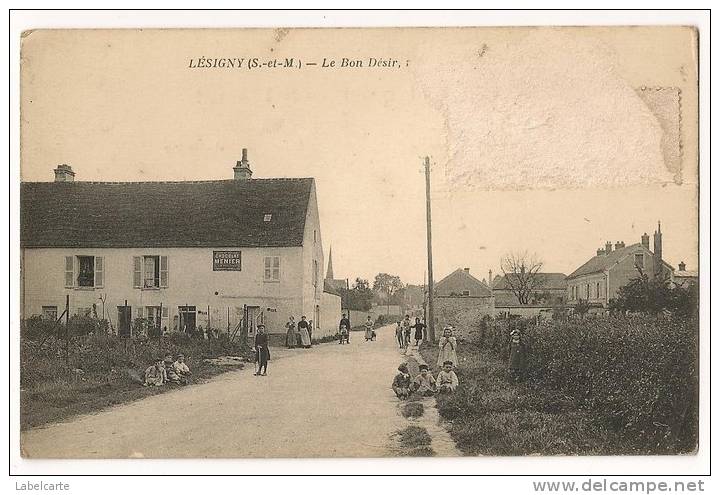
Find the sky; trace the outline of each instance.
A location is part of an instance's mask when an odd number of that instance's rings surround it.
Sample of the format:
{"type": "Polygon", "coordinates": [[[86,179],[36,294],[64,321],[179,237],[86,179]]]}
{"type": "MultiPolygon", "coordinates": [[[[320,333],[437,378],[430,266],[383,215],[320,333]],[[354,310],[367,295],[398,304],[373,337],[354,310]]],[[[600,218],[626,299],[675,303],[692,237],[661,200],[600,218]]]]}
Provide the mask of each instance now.
{"type": "Polygon", "coordinates": [[[664,259],[674,265],[684,260],[690,270],[697,267],[697,75],[694,32],[688,28],[619,28],[306,29],[65,31],[34,31],[23,39],[21,81],[21,177],[27,181],[51,181],[56,164],[71,164],[78,180],[117,181],[232,179],[232,168],[246,147],[255,177],[315,177],[317,185],[322,240],[326,255],[332,245],[335,277],[372,279],[377,272],[397,273],[405,282],[422,283],[426,269],[424,156],[431,156],[434,273],[436,280],[462,266],[481,279],[499,271],[500,257],[512,251],[528,251],[543,260],[545,271],[571,273],[608,241],[634,243],[662,222],[664,259]],[[668,101],[658,110],[638,96],[638,87],[679,89],[679,102],[668,101]],[[200,58],[244,58],[241,69],[196,67],[200,58]],[[268,60],[294,58],[293,68],[247,68],[249,59],[268,60]],[[657,115],[674,115],[678,122],[675,129],[657,115]],[[342,67],[342,59],[362,61],[363,67],[342,67]],[[372,59],[387,61],[391,68],[372,66],[372,59]],[[666,153],[674,145],[678,156],[666,153]]]}

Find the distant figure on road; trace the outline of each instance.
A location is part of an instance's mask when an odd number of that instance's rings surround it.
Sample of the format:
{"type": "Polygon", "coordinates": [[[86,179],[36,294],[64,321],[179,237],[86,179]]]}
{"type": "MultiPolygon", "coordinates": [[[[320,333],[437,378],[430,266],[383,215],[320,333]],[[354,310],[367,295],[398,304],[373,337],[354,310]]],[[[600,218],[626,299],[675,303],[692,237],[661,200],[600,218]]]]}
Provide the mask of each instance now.
{"type": "Polygon", "coordinates": [[[415,329],[414,336],[416,342],[415,343],[416,346],[419,346],[420,341],[423,340],[423,331],[425,327],[425,325],[421,322],[420,318],[415,318],[415,325],[412,327],[415,329]]]}
{"type": "Polygon", "coordinates": [[[407,365],[403,362],[398,368],[399,373],[395,376],[392,384],[392,388],[398,398],[402,400],[409,398],[410,392],[411,378],[408,371],[407,365]]]}
{"type": "Polygon", "coordinates": [[[442,370],[438,374],[436,381],[437,385],[437,389],[439,393],[451,393],[455,391],[459,383],[458,377],[453,370],[453,363],[450,361],[444,361],[442,370]]]}
{"type": "Polygon", "coordinates": [[[344,325],[347,330],[347,343],[349,343],[349,338],[350,334],[351,326],[349,318],[346,317],[346,313],[343,313],[341,319],[339,323],[338,328],[341,329],[344,325]]]}
{"type": "Polygon", "coordinates": [[[436,389],[436,382],[433,376],[429,372],[429,367],[422,363],[419,367],[420,373],[413,380],[410,388],[413,393],[417,392],[421,395],[426,397],[435,395],[436,389]]]}
{"type": "Polygon", "coordinates": [[[298,322],[298,329],[300,344],[303,348],[311,348],[311,343],[309,331],[309,324],[305,316],[303,315],[300,322],[298,322]]]}
{"type": "Polygon", "coordinates": [[[255,376],[266,376],[267,372],[268,361],[270,360],[270,351],[269,351],[267,334],[265,332],[265,326],[261,324],[257,328],[257,332],[255,338],[255,357],[258,367],[255,376]]]}
{"type": "Polygon", "coordinates": [[[365,337],[366,341],[369,341],[374,340],[374,333],[375,333],[373,329],[374,325],[374,323],[372,320],[371,316],[368,315],[365,324],[364,323],[365,329],[365,337]]]}
{"type": "Polygon", "coordinates": [[[339,344],[349,343],[349,332],[347,328],[343,323],[340,327],[339,332],[339,344]]]}
{"type": "Polygon", "coordinates": [[[286,324],[287,330],[285,346],[289,348],[294,348],[297,344],[297,334],[295,321],[293,316],[289,316],[289,320],[286,324]]]}
{"type": "Polygon", "coordinates": [[[158,357],[153,365],[149,366],[145,371],[144,376],[144,386],[162,386],[167,380],[167,376],[166,371],[164,365],[163,358],[158,357]]]}
{"type": "Polygon", "coordinates": [[[443,331],[443,336],[440,340],[439,345],[440,353],[439,351],[437,363],[438,367],[442,367],[445,361],[451,361],[456,368],[458,365],[458,361],[456,351],[457,345],[457,341],[453,334],[452,327],[446,326],[443,331]]]}

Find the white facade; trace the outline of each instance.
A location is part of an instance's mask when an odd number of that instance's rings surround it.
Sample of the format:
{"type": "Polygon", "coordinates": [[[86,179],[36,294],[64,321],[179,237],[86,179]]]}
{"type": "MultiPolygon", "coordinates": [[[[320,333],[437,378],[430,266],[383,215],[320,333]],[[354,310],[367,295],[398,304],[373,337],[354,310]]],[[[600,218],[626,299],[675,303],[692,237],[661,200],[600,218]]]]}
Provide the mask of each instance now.
{"type": "Polygon", "coordinates": [[[21,316],[62,314],[68,295],[71,315],[92,312],[108,320],[117,333],[120,316],[126,305],[130,308],[131,319],[158,317],[162,328],[172,332],[186,330],[188,325],[233,332],[244,314],[252,321],[251,328],[262,321],[270,334],[285,333],[285,323],[291,314],[297,321],[303,315],[314,322],[313,338],[319,338],[334,332],[339,316],[339,302],[323,292],[322,268],[324,263],[316,194],[313,185],[307,210],[302,247],[247,247],[227,245],[210,247],[126,248],[21,248],[21,316]],[[214,251],[240,252],[239,271],[214,271],[214,251]]]}

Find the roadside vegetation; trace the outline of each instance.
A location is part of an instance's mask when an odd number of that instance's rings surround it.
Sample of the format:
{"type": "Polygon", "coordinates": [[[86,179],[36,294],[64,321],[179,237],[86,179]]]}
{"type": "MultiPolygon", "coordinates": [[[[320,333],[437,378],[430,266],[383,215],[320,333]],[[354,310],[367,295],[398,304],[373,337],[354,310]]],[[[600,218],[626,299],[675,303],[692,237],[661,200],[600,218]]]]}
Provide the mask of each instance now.
{"type": "MultiPolygon", "coordinates": [[[[468,455],[574,455],[667,454],[692,453],[697,449],[698,435],[697,318],[662,315],[591,317],[537,322],[525,319],[496,320],[486,319],[476,324],[470,341],[461,342],[458,350],[460,386],[455,394],[437,398],[439,412],[448,422],[451,435],[460,449],[468,455]],[[522,332],[526,353],[526,372],[517,384],[508,374],[509,330],[515,328],[522,332]]],[[[420,351],[427,363],[436,363],[437,347],[423,344],[420,351]]]]}
{"type": "Polygon", "coordinates": [[[182,352],[193,374],[192,382],[199,382],[226,371],[237,370],[242,366],[219,365],[205,360],[225,356],[251,357],[251,351],[245,342],[231,342],[226,335],[206,340],[179,334],[150,338],[144,335],[129,340],[106,334],[102,321],[91,318],[75,318],[70,320],[68,345],[66,349],[65,327],[53,327],[52,323],[37,317],[22,322],[20,348],[21,428],[24,429],[62,420],[75,415],[94,412],[110,406],[177,389],[179,385],[166,385],[159,387],[142,387],[144,369],[168,352],[175,356],[182,352]]]}

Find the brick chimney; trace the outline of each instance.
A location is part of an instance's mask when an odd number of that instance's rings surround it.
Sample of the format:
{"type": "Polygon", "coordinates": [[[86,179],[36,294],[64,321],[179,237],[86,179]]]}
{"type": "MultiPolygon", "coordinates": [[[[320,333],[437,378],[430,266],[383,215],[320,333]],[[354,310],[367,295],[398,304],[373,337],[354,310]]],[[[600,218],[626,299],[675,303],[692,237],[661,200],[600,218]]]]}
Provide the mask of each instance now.
{"type": "Polygon", "coordinates": [[[662,272],[662,236],[660,223],[658,220],[658,228],[654,235],[654,248],[653,252],[654,268],[654,272],[656,276],[661,276],[662,272]]]}
{"type": "Polygon", "coordinates": [[[649,250],[649,237],[647,233],[644,233],[641,237],[641,243],[643,247],[649,250]]]}
{"type": "Polygon", "coordinates": [[[56,169],[54,169],[55,177],[55,182],[74,182],[74,178],[75,174],[70,166],[66,164],[58,165],[56,169]]]}
{"type": "Polygon", "coordinates": [[[242,157],[241,161],[237,161],[235,167],[233,167],[235,180],[246,180],[251,179],[252,173],[247,156],[247,149],[243,147],[242,152],[242,157]]]}
{"type": "Polygon", "coordinates": [[[488,273],[488,285],[491,290],[493,286],[492,270],[489,270],[488,273]]]}
{"type": "Polygon", "coordinates": [[[624,241],[617,241],[615,244],[615,249],[616,251],[625,247],[625,245],[624,241]]]}
{"type": "Polygon", "coordinates": [[[610,241],[606,241],[605,249],[606,255],[609,255],[612,251],[612,244],[610,241]]]}
{"type": "Polygon", "coordinates": [[[469,274],[470,270],[470,268],[468,267],[466,267],[462,270],[465,270],[463,271],[469,274]]]}
{"type": "Polygon", "coordinates": [[[606,253],[604,248],[598,248],[596,254],[596,256],[604,256],[606,253]]]}
{"type": "Polygon", "coordinates": [[[686,271],[686,263],[685,265],[684,261],[681,261],[678,266],[679,271],[686,271]]]}

